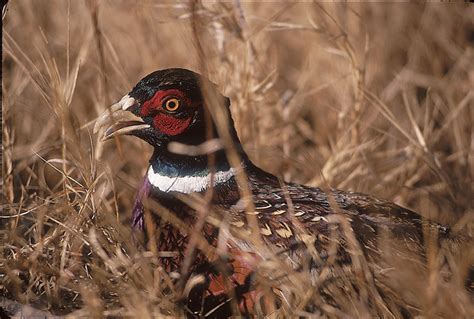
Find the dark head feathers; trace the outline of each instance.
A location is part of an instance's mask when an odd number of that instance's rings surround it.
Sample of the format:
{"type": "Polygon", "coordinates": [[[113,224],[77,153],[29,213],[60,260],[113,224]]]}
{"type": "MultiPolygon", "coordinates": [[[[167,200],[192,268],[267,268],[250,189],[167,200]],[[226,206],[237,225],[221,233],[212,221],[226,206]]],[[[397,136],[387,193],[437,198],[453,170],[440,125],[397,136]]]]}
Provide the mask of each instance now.
{"type": "Polygon", "coordinates": [[[206,85],[216,89],[216,85],[198,74],[190,70],[179,68],[173,68],[169,69],[165,69],[156,71],[149,74],[138,82],[129,94],[132,97],[137,99],[141,102],[151,99],[157,90],[164,90],[172,88],[176,88],[182,91],[191,99],[195,101],[198,100],[202,100],[201,86],[206,85]]]}

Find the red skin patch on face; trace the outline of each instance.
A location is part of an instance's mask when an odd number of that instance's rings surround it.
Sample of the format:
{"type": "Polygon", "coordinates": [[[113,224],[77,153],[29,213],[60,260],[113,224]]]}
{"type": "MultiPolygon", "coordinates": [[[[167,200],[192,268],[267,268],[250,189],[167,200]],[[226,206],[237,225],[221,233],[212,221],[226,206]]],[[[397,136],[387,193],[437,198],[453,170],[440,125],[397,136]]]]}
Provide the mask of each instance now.
{"type": "Polygon", "coordinates": [[[162,132],[168,135],[178,135],[184,132],[190,124],[192,119],[191,117],[186,118],[182,119],[177,118],[170,114],[163,113],[159,112],[153,119],[154,126],[162,132]]]}
{"type": "Polygon", "coordinates": [[[177,118],[174,114],[165,112],[162,106],[164,101],[169,98],[178,98],[182,104],[180,110],[191,107],[191,100],[185,96],[185,94],[179,90],[175,89],[171,89],[169,90],[165,90],[159,91],[149,100],[143,103],[140,113],[143,117],[149,116],[156,113],[153,117],[153,124],[155,128],[168,135],[178,135],[184,132],[191,123],[192,117],[182,118],[177,118]]]}

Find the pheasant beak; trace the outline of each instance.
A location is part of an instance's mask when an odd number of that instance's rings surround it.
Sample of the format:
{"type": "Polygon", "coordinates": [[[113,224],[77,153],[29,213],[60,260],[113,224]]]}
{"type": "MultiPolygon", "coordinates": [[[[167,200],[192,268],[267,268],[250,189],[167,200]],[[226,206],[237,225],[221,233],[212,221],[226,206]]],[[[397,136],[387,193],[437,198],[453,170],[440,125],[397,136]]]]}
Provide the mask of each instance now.
{"type": "Polygon", "coordinates": [[[107,140],[115,136],[122,135],[129,135],[133,132],[148,128],[151,126],[142,121],[140,117],[134,115],[129,109],[138,104],[138,101],[128,95],[126,95],[118,102],[114,104],[97,118],[94,127],[94,133],[97,133],[105,127],[105,131],[101,141],[107,140]]]}

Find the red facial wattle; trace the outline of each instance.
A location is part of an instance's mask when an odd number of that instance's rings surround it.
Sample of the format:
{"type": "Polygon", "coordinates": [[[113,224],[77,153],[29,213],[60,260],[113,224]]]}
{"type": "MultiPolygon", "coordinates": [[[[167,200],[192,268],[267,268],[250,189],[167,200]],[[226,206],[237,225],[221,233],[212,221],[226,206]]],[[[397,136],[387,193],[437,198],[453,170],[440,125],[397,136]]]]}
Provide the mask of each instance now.
{"type": "Polygon", "coordinates": [[[191,107],[191,102],[182,91],[175,89],[158,91],[151,99],[143,103],[140,113],[143,117],[153,116],[153,126],[162,133],[173,136],[183,133],[191,123],[192,119],[192,116],[181,118],[183,117],[177,117],[176,114],[166,112],[163,108],[163,103],[170,98],[178,98],[181,102],[180,110],[182,110],[191,107]]]}
{"type": "Polygon", "coordinates": [[[191,117],[183,118],[184,119],[177,118],[172,115],[159,112],[153,119],[153,123],[154,127],[161,131],[163,133],[174,136],[183,133],[187,129],[190,124],[192,119],[191,117]]]}

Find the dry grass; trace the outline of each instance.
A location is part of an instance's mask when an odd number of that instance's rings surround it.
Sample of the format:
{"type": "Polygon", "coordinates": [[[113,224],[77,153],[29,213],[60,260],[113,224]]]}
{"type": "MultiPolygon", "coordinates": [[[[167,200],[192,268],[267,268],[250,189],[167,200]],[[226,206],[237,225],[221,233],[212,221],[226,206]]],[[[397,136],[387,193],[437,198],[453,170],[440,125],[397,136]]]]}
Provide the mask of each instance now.
{"type": "MultiPolygon", "coordinates": [[[[11,1],[4,23],[3,54],[3,176],[0,273],[2,293],[8,297],[56,312],[99,317],[117,314],[141,317],[183,314],[176,301],[180,294],[167,274],[158,267],[156,254],[137,250],[128,226],[135,190],[143,175],[151,148],[134,138],[121,138],[100,148],[90,126],[99,113],[126,93],[143,76],[156,69],[178,66],[206,72],[232,100],[232,111],[241,140],[254,162],[289,181],[359,191],[390,199],[455,228],[471,237],[473,231],[474,121],[473,92],[474,76],[474,7],[467,4],[266,4],[231,2],[224,4],[181,4],[146,1],[21,1],[11,1]]],[[[460,273],[474,260],[472,249],[449,255],[433,245],[428,250],[428,269],[421,273],[408,269],[395,279],[404,300],[415,300],[412,312],[428,316],[474,316],[472,300],[464,291],[460,273]],[[436,260],[442,253],[449,258],[454,279],[448,283],[441,278],[445,275],[436,260]]],[[[321,296],[311,283],[309,271],[295,272],[288,270],[286,279],[278,279],[286,302],[278,314],[305,315],[305,305],[315,304],[319,315],[343,317],[370,316],[401,316],[363,279],[358,278],[359,295],[351,288],[326,290],[337,300],[338,307],[321,296]]],[[[276,258],[261,266],[261,277],[275,269],[285,269],[276,258]]],[[[325,284],[322,274],[315,286],[325,284]]],[[[398,268],[407,266],[398,260],[398,268]]],[[[261,279],[263,288],[269,282],[261,279]]]]}

